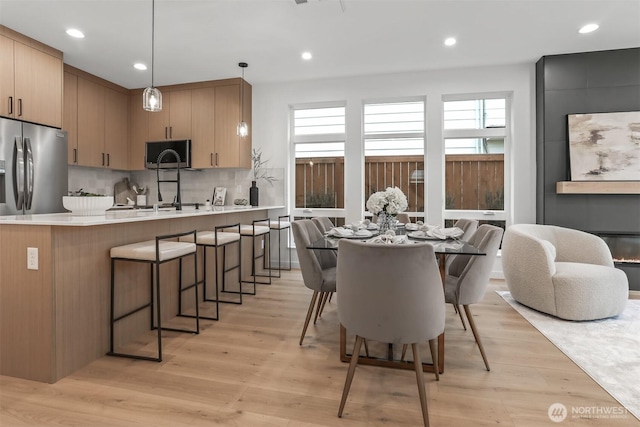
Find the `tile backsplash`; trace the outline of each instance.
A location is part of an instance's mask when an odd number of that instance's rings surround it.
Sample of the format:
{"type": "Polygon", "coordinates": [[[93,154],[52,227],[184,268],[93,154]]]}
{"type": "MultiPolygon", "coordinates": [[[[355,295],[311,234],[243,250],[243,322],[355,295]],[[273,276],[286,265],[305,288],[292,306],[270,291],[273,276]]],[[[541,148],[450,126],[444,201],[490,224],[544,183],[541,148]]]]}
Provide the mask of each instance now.
{"type": "MultiPolygon", "coordinates": [[[[249,190],[253,176],[251,170],[229,169],[207,169],[205,170],[181,170],[181,197],[183,203],[204,203],[207,199],[211,200],[215,186],[227,188],[225,205],[232,205],[235,198],[249,198],[249,190]]],[[[114,185],[127,177],[131,184],[147,188],[147,204],[157,203],[157,190],[156,171],[150,170],[132,172],[74,166],[69,166],[69,190],[73,191],[82,189],[88,192],[110,195],[114,195],[114,185]]],[[[272,183],[262,182],[256,183],[260,190],[260,205],[285,205],[285,198],[284,191],[285,185],[283,168],[268,169],[269,174],[275,177],[276,181],[272,183]]],[[[172,202],[176,194],[176,183],[160,183],[163,202],[172,202]]],[[[160,180],[173,180],[176,176],[176,170],[160,170],[160,180]]]]}

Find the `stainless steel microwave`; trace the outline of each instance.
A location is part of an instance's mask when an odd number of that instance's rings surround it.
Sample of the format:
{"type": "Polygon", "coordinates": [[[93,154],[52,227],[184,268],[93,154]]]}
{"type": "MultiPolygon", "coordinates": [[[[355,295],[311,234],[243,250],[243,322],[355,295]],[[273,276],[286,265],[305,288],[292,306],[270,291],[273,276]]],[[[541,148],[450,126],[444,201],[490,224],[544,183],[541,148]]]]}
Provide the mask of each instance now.
{"type": "Polygon", "coordinates": [[[147,169],[174,169],[178,167],[178,160],[175,155],[176,152],[179,157],[180,168],[191,168],[191,139],[185,139],[183,140],[174,140],[154,141],[146,142],[145,155],[145,165],[147,169]],[[157,163],[160,158],[160,164],[157,163]]]}

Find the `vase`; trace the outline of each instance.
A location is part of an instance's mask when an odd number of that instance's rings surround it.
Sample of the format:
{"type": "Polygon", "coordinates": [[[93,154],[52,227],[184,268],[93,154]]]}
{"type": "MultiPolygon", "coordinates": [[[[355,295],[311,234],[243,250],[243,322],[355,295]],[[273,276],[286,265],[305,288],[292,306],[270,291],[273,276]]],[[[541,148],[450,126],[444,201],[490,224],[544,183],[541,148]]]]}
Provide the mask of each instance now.
{"type": "Polygon", "coordinates": [[[259,204],[259,189],[256,185],[256,181],[252,181],[252,185],[250,188],[249,192],[250,198],[249,196],[251,206],[258,206],[259,204]]]}
{"type": "Polygon", "coordinates": [[[388,214],[384,212],[377,213],[377,222],[379,229],[380,235],[390,230],[395,231],[396,227],[396,216],[394,215],[388,214]]]}

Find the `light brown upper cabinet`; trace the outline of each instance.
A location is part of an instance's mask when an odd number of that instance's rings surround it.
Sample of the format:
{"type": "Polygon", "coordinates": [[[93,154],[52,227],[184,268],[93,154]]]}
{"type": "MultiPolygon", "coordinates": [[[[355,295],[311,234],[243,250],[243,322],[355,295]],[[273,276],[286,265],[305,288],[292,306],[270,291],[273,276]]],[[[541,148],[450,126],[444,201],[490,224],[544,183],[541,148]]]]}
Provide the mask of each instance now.
{"type": "Polygon", "coordinates": [[[61,52],[29,38],[0,25],[0,115],[3,116],[60,128],[62,124],[63,78],[63,64],[61,52]]]}
{"type": "Polygon", "coordinates": [[[68,147],[68,164],[73,165],[78,163],[78,77],[70,72],[65,71],[64,76],[63,116],[63,123],[62,128],[67,131],[68,147]]]}
{"type": "Polygon", "coordinates": [[[107,167],[114,169],[124,170],[128,169],[129,147],[128,130],[129,104],[128,95],[123,93],[106,87],[105,98],[105,130],[104,151],[107,156],[107,167]]]}
{"type": "Polygon", "coordinates": [[[251,168],[251,136],[253,131],[251,116],[251,86],[242,79],[238,79],[238,84],[219,86],[215,88],[214,124],[215,154],[215,167],[251,168]],[[245,137],[238,137],[237,132],[237,126],[242,117],[249,125],[249,135],[245,137]],[[241,93],[244,93],[244,102],[241,102],[241,93]],[[244,116],[240,108],[244,106],[244,116]],[[241,91],[241,83],[244,87],[241,91]]]}
{"type": "Polygon", "coordinates": [[[191,104],[192,90],[185,90],[163,91],[161,87],[163,101],[163,109],[158,112],[154,112],[149,115],[149,140],[153,141],[169,139],[191,139],[191,104]]]}
{"type": "Polygon", "coordinates": [[[149,138],[149,116],[157,112],[151,113],[143,109],[142,90],[131,91],[129,98],[129,139],[130,143],[129,148],[129,170],[145,170],[145,145],[149,138]]]}
{"type": "Polygon", "coordinates": [[[192,148],[191,146],[192,167],[200,169],[211,168],[216,166],[215,136],[214,131],[215,87],[207,87],[209,88],[193,89],[192,94],[192,148]]]}
{"type": "Polygon", "coordinates": [[[64,130],[68,131],[69,151],[69,164],[93,167],[100,167],[123,170],[128,169],[129,149],[129,102],[127,90],[97,77],[67,65],[65,69],[64,112],[64,130]]]}

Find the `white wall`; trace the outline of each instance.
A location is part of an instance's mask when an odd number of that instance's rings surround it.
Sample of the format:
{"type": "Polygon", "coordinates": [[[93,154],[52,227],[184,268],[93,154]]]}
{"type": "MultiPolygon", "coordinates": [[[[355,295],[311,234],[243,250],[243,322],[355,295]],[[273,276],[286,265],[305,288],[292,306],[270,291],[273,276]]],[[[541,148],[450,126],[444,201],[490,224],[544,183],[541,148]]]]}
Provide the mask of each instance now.
{"type": "Polygon", "coordinates": [[[253,146],[263,148],[264,157],[269,159],[271,168],[284,168],[286,181],[290,175],[289,106],[297,104],[333,101],[346,101],[346,120],[347,146],[345,183],[346,187],[345,214],[347,222],[361,219],[364,202],[363,185],[363,150],[361,122],[363,100],[405,97],[426,96],[427,106],[427,165],[428,175],[426,213],[430,223],[443,223],[442,210],[444,194],[444,158],[442,148],[442,95],[477,93],[512,92],[512,145],[505,158],[511,169],[511,185],[506,183],[505,200],[510,200],[512,208],[507,224],[535,221],[535,64],[520,64],[503,66],[418,72],[260,85],[253,85],[253,146]]]}

